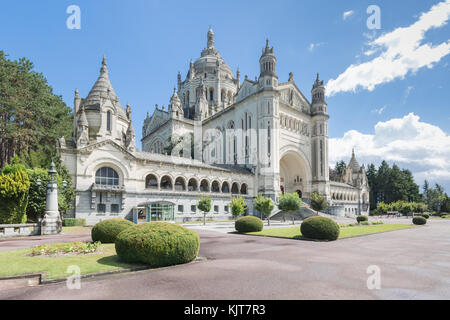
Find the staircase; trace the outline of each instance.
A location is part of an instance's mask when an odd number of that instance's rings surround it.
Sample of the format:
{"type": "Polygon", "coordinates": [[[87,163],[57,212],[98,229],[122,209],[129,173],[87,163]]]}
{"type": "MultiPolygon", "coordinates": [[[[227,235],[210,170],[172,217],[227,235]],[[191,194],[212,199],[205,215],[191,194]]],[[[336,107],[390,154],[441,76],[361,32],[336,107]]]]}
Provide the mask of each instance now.
{"type": "Polygon", "coordinates": [[[302,209],[301,207],[300,210],[283,214],[283,212],[277,208],[273,211],[269,217],[270,220],[281,221],[290,221],[294,219],[297,220],[303,220],[311,216],[317,216],[316,212],[310,208],[308,204],[303,203],[302,209]]]}

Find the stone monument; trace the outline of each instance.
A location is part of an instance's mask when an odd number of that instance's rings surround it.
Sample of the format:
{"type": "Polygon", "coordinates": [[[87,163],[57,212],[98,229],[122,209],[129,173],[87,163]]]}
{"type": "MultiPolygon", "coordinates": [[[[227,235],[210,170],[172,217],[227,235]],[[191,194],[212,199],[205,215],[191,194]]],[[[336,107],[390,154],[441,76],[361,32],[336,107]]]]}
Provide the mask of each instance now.
{"type": "Polygon", "coordinates": [[[46,204],[46,209],[44,217],[41,221],[41,234],[44,235],[59,234],[62,229],[62,223],[60,215],[58,209],[58,197],[56,175],[57,173],[54,162],[52,161],[49,171],[50,179],[47,185],[46,204]]]}

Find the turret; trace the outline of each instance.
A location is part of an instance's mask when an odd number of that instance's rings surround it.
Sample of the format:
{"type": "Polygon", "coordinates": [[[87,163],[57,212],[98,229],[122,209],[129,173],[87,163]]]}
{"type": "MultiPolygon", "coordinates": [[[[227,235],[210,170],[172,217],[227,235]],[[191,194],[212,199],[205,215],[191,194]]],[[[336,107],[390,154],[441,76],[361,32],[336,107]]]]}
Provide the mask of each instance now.
{"type": "Polygon", "coordinates": [[[262,49],[262,55],[259,60],[260,64],[260,71],[259,82],[260,88],[271,88],[276,87],[278,82],[278,78],[276,74],[276,64],[277,60],[274,54],[274,48],[269,48],[269,41],[267,38],[266,43],[266,47],[262,49]]]}
{"type": "Polygon", "coordinates": [[[323,80],[319,80],[319,73],[317,73],[317,77],[314,83],[311,91],[312,97],[312,112],[315,113],[322,113],[326,114],[327,112],[327,104],[325,100],[325,88],[323,80]]]}

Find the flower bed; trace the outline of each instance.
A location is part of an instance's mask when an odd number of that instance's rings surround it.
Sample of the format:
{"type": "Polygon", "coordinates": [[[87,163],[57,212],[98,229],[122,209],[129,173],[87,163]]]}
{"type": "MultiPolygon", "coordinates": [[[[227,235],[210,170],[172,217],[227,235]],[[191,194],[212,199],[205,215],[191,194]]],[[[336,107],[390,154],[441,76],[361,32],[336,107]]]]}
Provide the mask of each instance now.
{"type": "Polygon", "coordinates": [[[44,256],[67,255],[77,255],[95,253],[97,252],[102,242],[86,242],[76,241],[78,242],[63,243],[49,244],[40,245],[32,248],[30,255],[33,256],[44,256]]]}

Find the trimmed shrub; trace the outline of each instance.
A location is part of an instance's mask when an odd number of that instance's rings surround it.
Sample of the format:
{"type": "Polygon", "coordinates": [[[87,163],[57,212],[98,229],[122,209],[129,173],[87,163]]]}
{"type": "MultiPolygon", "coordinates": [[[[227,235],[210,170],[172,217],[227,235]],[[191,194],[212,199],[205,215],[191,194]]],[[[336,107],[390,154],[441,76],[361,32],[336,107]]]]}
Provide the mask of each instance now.
{"type": "Polygon", "coordinates": [[[429,215],[425,213],[424,213],[420,215],[426,219],[430,218],[429,217],[429,215]]]}
{"type": "Polygon", "coordinates": [[[92,239],[94,242],[99,241],[103,243],[114,243],[118,234],[128,228],[134,225],[134,223],[128,220],[120,218],[114,218],[110,219],[104,220],[98,223],[92,228],[91,233],[92,239]]]}
{"type": "Polygon", "coordinates": [[[328,218],[319,216],[313,216],[304,220],[301,225],[300,228],[301,233],[304,237],[317,240],[327,240],[332,241],[337,239],[339,235],[340,229],[338,224],[332,220],[328,218]]]}
{"type": "Polygon", "coordinates": [[[28,201],[30,182],[27,174],[22,165],[8,165],[0,170],[0,224],[19,224],[27,222],[26,210],[28,201]]]}
{"type": "Polygon", "coordinates": [[[424,217],[418,216],[412,219],[413,224],[418,225],[422,225],[426,224],[427,221],[424,217]]]}
{"type": "Polygon", "coordinates": [[[368,217],[363,215],[359,216],[357,216],[356,219],[358,223],[365,222],[363,221],[368,221],[368,217]]]}
{"type": "Polygon", "coordinates": [[[116,252],[120,259],[126,262],[137,262],[146,264],[153,267],[160,267],[185,263],[192,261],[197,257],[200,245],[200,239],[197,233],[177,224],[162,222],[149,222],[133,226],[121,232],[117,237],[115,243],[116,252]]]}
{"type": "Polygon", "coordinates": [[[263,229],[263,222],[260,218],[253,216],[248,216],[238,219],[235,223],[235,228],[238,232],[242,233],[251,232],[255,232],[262,231],[263,229]]]}
{"type": "Polygon", "coordinates": [[[77,218],[63,218],[62,223],[63,226],[85,226],[86,222],[86,220],[85,219],[77,218]]]}
{"type": "Polygon", "coordinates": [[[370,225],[369,221],[362,221],[361,220],[360,225],[370,225]]]}

